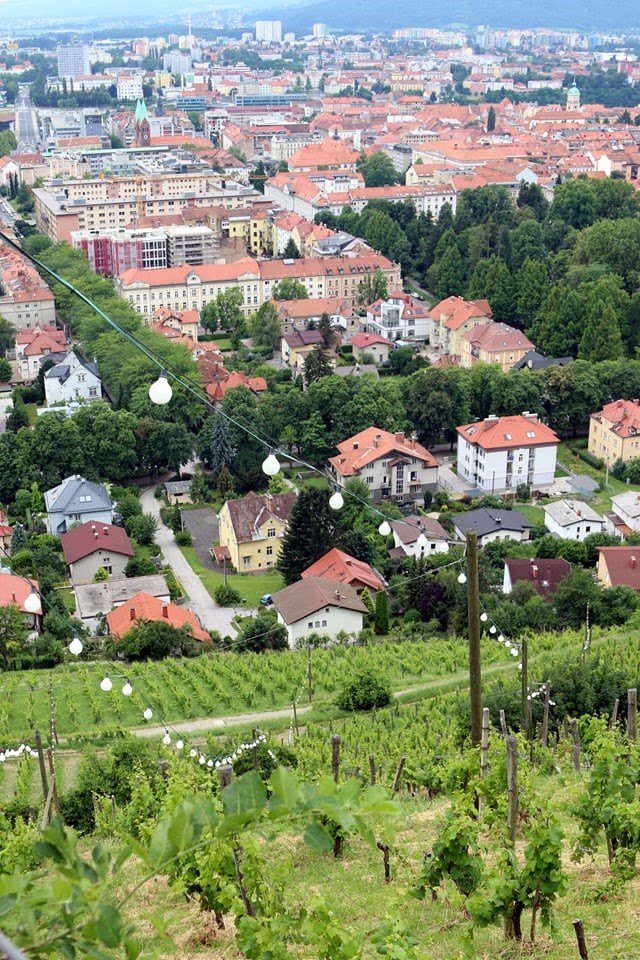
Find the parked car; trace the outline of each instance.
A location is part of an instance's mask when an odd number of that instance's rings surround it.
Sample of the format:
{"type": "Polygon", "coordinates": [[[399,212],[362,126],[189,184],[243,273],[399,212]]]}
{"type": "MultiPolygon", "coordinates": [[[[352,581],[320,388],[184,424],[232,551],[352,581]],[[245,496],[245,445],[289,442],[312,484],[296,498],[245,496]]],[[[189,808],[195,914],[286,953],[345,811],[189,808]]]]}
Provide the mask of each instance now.
{"type": "Polygon", "coordinates": [[[259,603],[264,606],[268,606],[272,604],[272,595],[268,593],[260,597],[259,603]]]}

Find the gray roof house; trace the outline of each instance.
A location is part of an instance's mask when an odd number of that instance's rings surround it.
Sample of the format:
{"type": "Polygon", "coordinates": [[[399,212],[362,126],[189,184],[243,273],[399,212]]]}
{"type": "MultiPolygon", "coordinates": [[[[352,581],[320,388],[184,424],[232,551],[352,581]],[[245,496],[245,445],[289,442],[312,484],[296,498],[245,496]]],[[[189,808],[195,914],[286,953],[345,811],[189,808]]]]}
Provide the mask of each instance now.
{"type": "Polygon", "coordinates": [[[503,539],[524,540],[528,539],[529,529],[532,525],[518,510],[505,510],[489,508],[478,508],[478,509],[452,516],[455,532],[460,539],[465,539],[467,530],[472,529],[476,530],[479,546],[497,539],[503,539]]]}
{"type": "Polygon", "coordinates": [[[111,499],[104,486],[89,481],[77,474],[66,478],[58,485],[44,493],[48,529],[55,536],[65,532],[74,524],[80,524],[91,520],[101,524],[111,524],[113,519],[113,509],[111,499]]]}
{"type": "Polygon", "coordinates": [[[45,372],[44,379],[44,385],[46,402],[48,406],[76,401],[88,401],[101,399],[101,381],[96,364],[80,358],[71,350],[61,362],[57,363],[45,372]]]}

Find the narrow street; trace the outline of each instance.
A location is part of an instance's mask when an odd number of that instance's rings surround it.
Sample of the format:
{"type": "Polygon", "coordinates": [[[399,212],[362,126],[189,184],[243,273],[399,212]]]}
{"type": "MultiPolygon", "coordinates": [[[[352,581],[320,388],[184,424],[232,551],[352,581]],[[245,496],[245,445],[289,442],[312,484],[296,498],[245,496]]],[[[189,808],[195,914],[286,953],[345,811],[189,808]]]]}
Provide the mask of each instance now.
{"type": "Polygon", "coordinates": [[[192,570],[175,541],[172,530],[165,526],[160,517],[160,502],[154,495],[155,486],[143,490],[141,494],[141,503],[144,512],[153,515],[157,521],[156,542],[181,585],[188,599],[184,606],[195,614],[205,629],[219,631],[222,636],[229,635],[234,636],[236,632],[231,622],[237,612],[235,608],[217,606],[197,575],[192,570]]]}

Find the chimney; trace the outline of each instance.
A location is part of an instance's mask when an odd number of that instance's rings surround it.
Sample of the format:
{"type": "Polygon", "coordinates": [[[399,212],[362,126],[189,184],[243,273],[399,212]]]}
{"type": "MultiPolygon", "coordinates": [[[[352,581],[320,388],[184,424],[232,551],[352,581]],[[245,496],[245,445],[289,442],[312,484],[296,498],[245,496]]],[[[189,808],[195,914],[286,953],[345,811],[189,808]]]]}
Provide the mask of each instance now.
{"type": "Polygon", "coordinates": [[[108,535],[109,531],[108,527],[107,526],[103,526],[103,534],[108,535]]]}
{"type": "Polygon", "coordinates": [[[636,569],[636,563],[637,563],[635,555],[632,555],[630,559],[630,564],[632,569],[636,569]]]}
{"type": "Polygon", "coordinates": [[[533,580],[537,580],[538,578],[538,566],[534,563],[532,563],[531,571],[533,580]]]}
{"type": "Polygon", "coordinates": [[[13,605],[17,605],[17,600],[15,592],[13,592],[12,595],[12,603],[13,605]]]}
{"type": "Polygon", "coordinates": [[[405,437],[404,432],[396,432],[395,435],[395,441],[400,444],[404,444],[405,440],[405,437]]]}
{"type": "Polygon", "coordinates": [[[353,449],[356,450],[359,448],[359,443],[357,442],[353,442],[353,449]]]}
{"type": "Polygon", "coordinates": [[[135,619],[135,607],[131,606],[129,610],[129,617],[130,621],[136,620],[135,619]]]}
{"type": "Polygon", "coordinates": [[[168,619],[169,617],[169,613],[168,604],[163,604],[162,609],[162,614],[163,618],[168,619]]]}

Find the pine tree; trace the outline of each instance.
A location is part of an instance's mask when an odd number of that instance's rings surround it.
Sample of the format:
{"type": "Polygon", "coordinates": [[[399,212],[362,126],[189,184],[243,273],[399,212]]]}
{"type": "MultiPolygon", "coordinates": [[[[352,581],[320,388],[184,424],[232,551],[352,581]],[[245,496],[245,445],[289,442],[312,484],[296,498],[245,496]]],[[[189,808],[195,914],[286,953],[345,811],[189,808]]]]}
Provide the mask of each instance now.
{"type": "Polygon", "coordinates": [[[304,362],[304,377],[307,385],[333,372],[333,366],[321,343],[317,343],[307,356],[304,362]]]}
{"type": "Polygon", "coordinates": [[[375,602],[374,627],[376,635],[386,635],[389,631],[389,616],[386,592],[380,589],[376,595],[375,602]]]}
{"type": "Polygon", "coordinates": [[[335,545],[337,535],[335,515],[329,506],[329,493],[327,489],[308,488],[302,490],[291,511],[288,530],[283,540],[278,567],[288,585],[297,581],[303,571],[322,556],[335,545]]]}
{"type": "Polygon", "coordinates": [[[210,461],[211,467],[214,477],[218,478],[223,468],[231,463],[235,457],[236,451],[228,435],[227,423],[225,418],[221,413],[217,412],[212,417],[210,437],[210,461]]]}
{"type": "Polygon", "coordinates": [[[490,106],[487,116],[487,132],[491,132],[495,129],[496,119],[496,115],[494,107],[490,106]]]}
{"type": "Polygon", "coordinates": [[[621,336],[620,327],[615,310],[612,306],[608,304],[599,315],[594,313],[586,322],[583,335],[579,347],[578,358],[594,362],[598,362],[606,360],[614,360],[622,358],[624,351],[621,336]]]}
{"type": "Polygon", "coordinates": [[[16,523],[13,530],[10,546],[10,553],[12,556],[20,550],[28,546],[28,540],[26,532],[23,525],[20,523],[16,523]]]}

